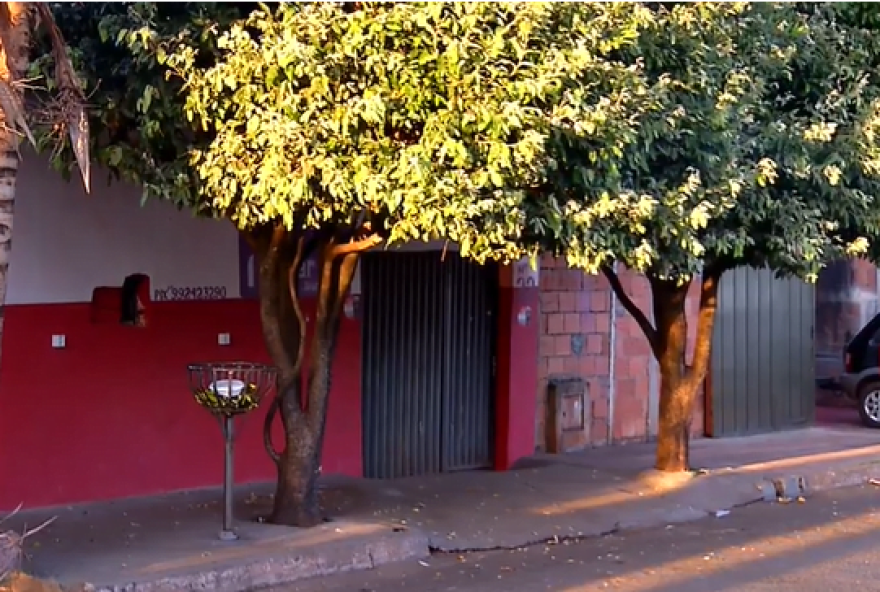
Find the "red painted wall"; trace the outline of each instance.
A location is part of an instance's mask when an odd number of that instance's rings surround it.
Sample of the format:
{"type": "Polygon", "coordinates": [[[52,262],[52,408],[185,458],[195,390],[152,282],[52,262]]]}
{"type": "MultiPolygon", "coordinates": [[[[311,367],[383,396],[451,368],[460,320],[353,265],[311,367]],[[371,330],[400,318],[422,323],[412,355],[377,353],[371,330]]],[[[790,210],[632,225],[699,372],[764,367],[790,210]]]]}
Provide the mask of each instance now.
{"type": "Polygon", "coordinates": [[[496,349],[496,440],[494,465],[496,470],[507,470],[514,466],[517,461],[535,453],[536,408],[534,398],[538,382],[539,331],[540,327],[539,287],[512,287],[513,270],[509,265],[499,270],[498,331],[496,349]],[[518,319],[520,312],[527,312],[529,319],[523,326],[518,319]]]}
{"type": "MultiPolygon", "coordinates": [[[[109,499],[215,485],[222,481],[222,442],[218,423],[193,401],[187,389],[185,367],[188,362],[211,360],[267,361],[255,301],[246,300],[154,303],[148,304],[146,329],[90,322],[89,304],[27,305],[6,307],[0,380],[0,509],[10,509],[23,502],[27,508],[109,499]],[[51,347],[52,334],[66,334],[66,348],[57,350],[51,347]],[[231,346],[217,346],[217,333],[231,333],[231,346]]],[[[323,472],[361,476],[360,321],[343,318],[336,355],[323,460],[323,472]]],[[[239,422],[236,458],[237,483],[274,480],[274,467],[262,447],[261,430],[265,407],[239,422]]]]}

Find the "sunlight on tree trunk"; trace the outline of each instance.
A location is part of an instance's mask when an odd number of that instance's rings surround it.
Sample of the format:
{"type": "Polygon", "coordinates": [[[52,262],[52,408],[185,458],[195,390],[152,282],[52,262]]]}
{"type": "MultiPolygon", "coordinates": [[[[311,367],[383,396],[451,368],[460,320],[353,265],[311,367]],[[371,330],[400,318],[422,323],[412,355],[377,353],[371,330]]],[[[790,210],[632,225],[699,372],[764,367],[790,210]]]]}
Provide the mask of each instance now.
{"type": "Polygon", "coordinates": [[[690,379],[685,363],[688,326],[686,312],[688,284],[681,286],[655,280],[651,282],[654,309],[654,315],[659,349],[656,354],[659,365],[661,380],[659,406],[659,417],[656,468],[665,471],[686,471],[689,467],[689,434],[693,409],[700,383],[690,379]]]}
{"type": "Polygon", "coordinates": [[[689,365],[686,358],[688,327],[686,308],[689,283],[662,280],[649,276],[652,296],[654,319],[653,326],[645,314],[629,297],[615,272],[608,268],[604,272],[622,305],[634,318],[644,333],[659,364],[661,382],[656,457],[656,469],[669,472],[680,472],[689,470],[689,444],[691,423],[696,400],[707,374],[711,354],[712,334],[717,303],[717,294],[721,271],[709,268],[700,279],[700,298],[698,322],[693,357],[689,365]]]}

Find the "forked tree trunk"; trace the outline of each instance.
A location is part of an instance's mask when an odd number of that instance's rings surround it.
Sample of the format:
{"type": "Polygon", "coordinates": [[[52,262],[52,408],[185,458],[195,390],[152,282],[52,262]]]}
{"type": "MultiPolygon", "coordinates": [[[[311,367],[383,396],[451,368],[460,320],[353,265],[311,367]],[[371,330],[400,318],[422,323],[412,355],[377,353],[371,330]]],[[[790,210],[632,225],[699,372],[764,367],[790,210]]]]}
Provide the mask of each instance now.
{"type": "Polygon", "coordinates": [[[260,259],[260,284],[261,318],[265,341],[274,362],[280,369],[279,395],[272,404],[264,425],[264,437],[268,453],[276,462],[278,478],[273,510],[268,520],[277,524],[305,527],[314,526],[322,522],[317,486],[331,381],[331,367],[338,334],[343,304],[355,272],[360,252],[377,243],[375,239],[337,245],[330,239],[313,248],[319,255],[320,279],[309,360],[304,360],[304,342],[306,338],[306,326],[296,291],[296,279],[302,262],[306,257],[307,244],[301,237],[298,241],[282,229],[276,229],[270,238],[251,238],[260,259]],[[284,430],[284,445],[280,453],[274,450],[271,440],[272,421],[276,412],[280,416],[284,430]],[[304,402],[301,392],[304,364],[307,369],[307,395],[304,402]]]}
{"type": "Polygon", "coordinates": [[[690,285],[650,278],[654,318],[653,325],[626,293],[615,273],[609,269],[604,270],[621,303],[635,319],[646,336],[659,366],[661,379],[656,457],[656,468],[661,471],[678,472],[689,470],[689,446],[691,422],[697,396],[706,377],[711,353],[712,334],[717,303],[717,291],[722,271],[708,266],[700,281],[700,300],[698,322],[693,357],[689,364],[686,359],[688,327],[686,303],[690,285]]]}
{"type": "Polygon", "coordinates": [[[357,263],[357,254],[346,255],[340,262],[325,252],[333,247],[326,247],[321,262],[319,288],[314,330],[308,367],[307,405],[305,409],[294,403],[300,400],[299,393],[287,393],[280,408],[283,424],[290,427],[285,434],[285,447],[278,462],[278,485],[272,514],[269,520],[273,523],[307,527],[319,524],[323,519],[319,505],[317,481],[320,474],[320,461],[326,424],[327,408],[332,376],[331,370],[338,334],[343,301],[349,289],[357,263]]]}
{"type": "MultiPolygon", "coordinates": [[[[4,124],[0,130],[0,345],[2,345],[3,326],[9,266],[12,246],[14,213],[17,180],[19,169],[19,150],[20,138],[13,123],[5,121],[4,113],[4,124]]],[[[3,11],[2,51],[4,59],[0,59],[0,77],[8,85],[23,78],[27,71],[30,45],[31,14],[26,3],[6,2],[3,11]]]]}

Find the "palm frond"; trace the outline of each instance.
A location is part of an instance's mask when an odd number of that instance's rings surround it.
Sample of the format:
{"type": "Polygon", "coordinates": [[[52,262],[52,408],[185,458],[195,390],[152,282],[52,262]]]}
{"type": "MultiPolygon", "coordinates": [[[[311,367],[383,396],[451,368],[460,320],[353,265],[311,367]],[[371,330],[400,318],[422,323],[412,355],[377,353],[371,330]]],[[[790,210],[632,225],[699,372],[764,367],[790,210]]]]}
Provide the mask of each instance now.
{"type": "Polygon", "coordinates": [[[86,99],[67,50],[67,46],[47,3],[34,3],[38,18],[37,26],[45,26],[51,40],[55,69],[55,79],[61,115],[60,122],[66,127],[82,178],[86,193],[90,190],[89,122],[86,112],[86,99]]]}

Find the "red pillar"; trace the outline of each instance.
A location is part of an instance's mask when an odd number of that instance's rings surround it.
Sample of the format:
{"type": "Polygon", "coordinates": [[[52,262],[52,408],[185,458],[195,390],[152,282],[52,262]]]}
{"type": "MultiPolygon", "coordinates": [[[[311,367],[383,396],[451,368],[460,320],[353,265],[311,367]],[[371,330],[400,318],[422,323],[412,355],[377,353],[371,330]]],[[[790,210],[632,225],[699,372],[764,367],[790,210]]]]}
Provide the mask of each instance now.
{"type": "Polygon", "coordinates": [[[535,449],[536,417],[536,400],[538,384],[539,305],[538,270],[532,270],[526,259],[511,266],[501,266],[499,280],[499,299],[496,365],[496,437],[495,470],[507,470],[519,459],[533,454],[535,449]]]}

